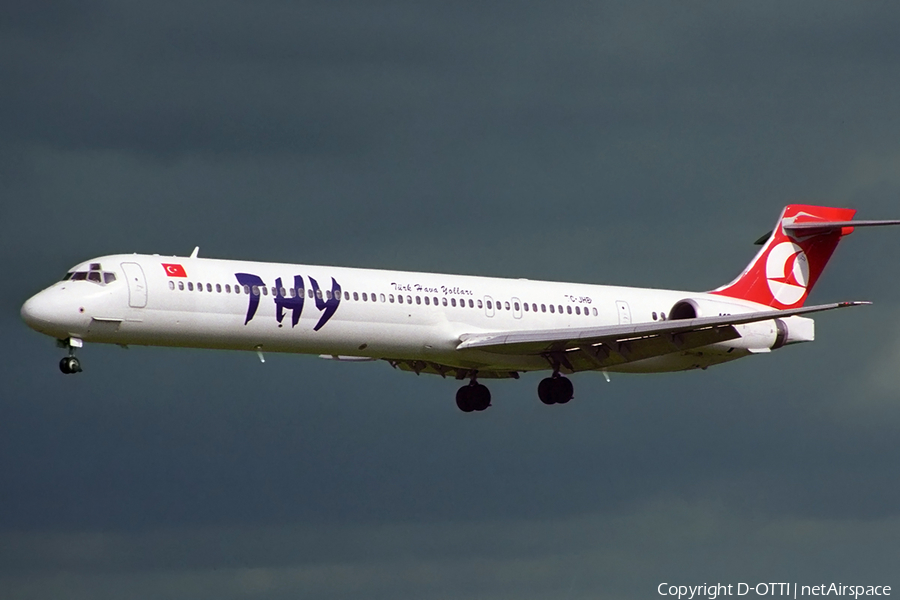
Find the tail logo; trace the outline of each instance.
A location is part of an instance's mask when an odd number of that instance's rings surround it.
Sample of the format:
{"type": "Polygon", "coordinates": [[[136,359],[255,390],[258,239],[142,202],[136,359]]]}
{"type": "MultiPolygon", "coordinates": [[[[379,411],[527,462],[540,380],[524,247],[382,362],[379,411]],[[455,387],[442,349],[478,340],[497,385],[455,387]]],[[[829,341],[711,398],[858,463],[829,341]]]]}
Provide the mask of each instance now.
{"type": "Polygon", "coordinates": [[[791,306],[802,300],[807,290],[809,278],[809,266],[807,256],[801,247],[791,242],[787,241],[778,244],[772,248],[767,258],[766,267],[766,275],[769,288],[775,300],[786,306],[791,306]]]}

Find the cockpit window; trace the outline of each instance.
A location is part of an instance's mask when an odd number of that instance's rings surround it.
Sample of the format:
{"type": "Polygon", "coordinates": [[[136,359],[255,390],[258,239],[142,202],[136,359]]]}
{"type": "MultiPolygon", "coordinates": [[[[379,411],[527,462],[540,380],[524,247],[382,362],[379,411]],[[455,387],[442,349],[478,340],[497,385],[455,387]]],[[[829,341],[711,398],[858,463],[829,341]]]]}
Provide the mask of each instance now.
{"type": "Polygon", "coordinates": [[[69,272],[64,276],[63,281],[90,281],[99,285],[106,285],[116,281],[116,275],[112,272],[103,271],[102,267],[100,263],[90,263],[88,271],[79,271],[69,272]]]}

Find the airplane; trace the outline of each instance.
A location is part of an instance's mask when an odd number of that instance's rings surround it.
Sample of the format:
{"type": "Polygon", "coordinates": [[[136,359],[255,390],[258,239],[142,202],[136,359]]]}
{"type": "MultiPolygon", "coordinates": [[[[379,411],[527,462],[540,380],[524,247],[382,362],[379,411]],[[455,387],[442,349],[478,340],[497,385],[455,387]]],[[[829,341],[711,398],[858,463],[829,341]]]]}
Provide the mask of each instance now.
{"type": "Polygon", "coordinates": [[[469,380],[456,393],[456,405],[464,412],[481,412],[491,405],[490,391],[480,380],[515,377],[529,371],[552,371],[538,386],[538,397],[545,405],[566,404],[575,396],[569,375],[583,371],[653,373],[700,369],[814,339],[814,321],[804,315],[870,303],[848,302],[803,306],[840,240],[858,227],[897,225],[900,221],[853,221],[854,210],[797,204],[786,206],[772,231],[756,241],[763,247],[735,280],[710,292],[696,292],[399,271],[224,260],[198,257],[198,248],[187,258],[132,254],[102,256],[77,265],[58,282],[28,299],[21,308],[21,317],[33,329],[57,339],[68,352],[58,366],[68,375],[83,370],[74,352],[86,342],[253,351],[264,363],[266,352],[315,354],[327,359],[349,362],[383,360],[399,370],[469,380]]]}

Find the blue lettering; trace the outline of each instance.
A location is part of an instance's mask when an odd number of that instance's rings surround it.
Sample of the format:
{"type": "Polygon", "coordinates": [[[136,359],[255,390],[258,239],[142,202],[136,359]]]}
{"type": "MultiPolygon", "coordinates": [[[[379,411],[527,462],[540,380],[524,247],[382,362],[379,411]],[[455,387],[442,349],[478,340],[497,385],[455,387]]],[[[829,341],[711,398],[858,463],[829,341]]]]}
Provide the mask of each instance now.
{"type": "Polygon", "coordinates": [[[253,294],[253,286],[257,286],[256,290],[265,285],[262,279],[257,275],[246,273],[236,273],[235,275],[238,281],[241,285],[250,287],[251,291],[249,298],[249,302],[247,314],[245,320],[245,326],[253,318],[257,311],[259,304],[259,293],[253,294]]]}
{"type": "Polygon", "coordinates": [[[330,299],[325,300],[317,282],[314,278],[310,277],[311,286],[313,287],[316,306],[319,311],[324,311],[318,323],[314,328],[314,331],[318,331],[333,315],[337,309],[341,299],[341,288],[334,278],[332,278],[332,291],[330,299]]]}
{"type": "Polygon", "coordinates": [[[276,319],[280,324],[284,317],[286,308],[292,311],[292,328],[298,324],[304,305],[305,291],[302,275],[294,275],[294,286],[297,291],[296,297],[285,297],[280,294],[282,286],[282,278],[277,278],[276,283],[279,293],[274,299],[276,306],[276,319]]]}

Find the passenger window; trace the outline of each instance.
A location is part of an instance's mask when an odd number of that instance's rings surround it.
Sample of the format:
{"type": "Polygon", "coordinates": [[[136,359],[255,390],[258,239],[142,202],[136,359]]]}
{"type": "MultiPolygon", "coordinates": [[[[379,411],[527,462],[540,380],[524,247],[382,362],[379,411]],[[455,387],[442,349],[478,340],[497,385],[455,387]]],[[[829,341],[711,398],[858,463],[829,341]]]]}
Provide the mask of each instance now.
{"type": "Polygon", "coordinates": [[[489,310],[493,310],[492,301],[488,300],[487,302],[486,300],[486,308],[489,310]]]}
{"type": "Polygon", "coordinates": [[[287,293],[286,288],[282,287],[278,288],[279,297],[287,297],[287,293]]]}
{"type": "Polygon", "coordinates": [[[192,282],[188,282],[188,289],[189,291],[193,291],[194,289],[194,285],[192,282]]]}
{"type": "Polygon", "coordinates": [[[518,302],[515,302],[514,305],[514,309],[515,311],[519,311],[520,310],[520,306],[518,302]]]}
{"type": "Polygon", "coordinates": [[[230,284],[225,284],[224,288],[226,293],[231,293],[231,289],[230,284]]]}
{"type": "Polygon", "coordinates": [[[442,305],[446,307],[447,305],[448,307],[448,302],[446,297],[442,298],[442,305]]]}
{"type": "Polygon", "coordinates": [[[504,304],[505,311],[506,310],[510,310],[510,305],[509,301],[505,301],[504,304]]]}
{"type": "Polygon", "coordinates": [[[357,292],[353,292],[353,299],[354,301],[358,301],[359,300],[359,296],[357,292]]]}
{"type": "MultiPolygon", "coordinates": [[[[384,295],[383,293],[379,295],[379,299],[383,304],[385,301],[385,293],[384,295]]],[[[373,300],[374,298],[374,293],[373,295],[373,300]]]]}
{"type": "Polygon", "coordinates": [[[261,290],[263,295],[268,295],[268,287],[266,286],[261,286],[261,290]]]}
{"type": "Polygon", "coordinates": [[[576,306],[575,309],[575,313],[576,315],[580,315],[581,313],[580,307],[578,306],[576,306]]]}
{"type": "Polygon", "coordinates": [[[438,304],[438,297],[433,297],[433,303],[436,307],[438,304]]]}
{"type": "Polygon", "coordinates": [[[88,280],[93,282],[100,283],[101,281],[101,276],[100,272],[96,271],[92,271],[88,273],[88,280]]]}
{"type": "Polygon", "coordinates": [[[555,313],[555,309],[554,305],[550,305],[550,311],[551,313],[555,313]]]}
{"type": "Polygon", "coordinates": [[[203,290],[203,284],[201,283],[197,283],[197,291],[202,292],[203,290]]]}
{"type": "Polygon", "coordinates": [[[251,288],[252,295],[255,296],[259,296],[260,294],[260,290],[259,286],[255,285],[254,284],[251,288]]]}
{"type": "Polygon", "coordinates": [[[477,300],[477,308],[482,309],[483,307],[483,303],[481,299],[477,300]]]}
{"type": "Polygon", "coordinates": [[[104,283],[109,284],[115,281],[116,277],[115,273],[107,272],[103,274],[104,282],[104,283]]]}
{"type": "Polygon", "coordinates": [[[344,293],[345,299],[345,300],[349,301],[350,297],[350,293],[345,291],[344,293]]]}
{"type": "Polygon", "coordinates": [[[546,306],[545,304],[541,304],[541,312],[544,313],[546,312],[546,306]]]}
{"type": "Polygon", "coordinates": [[[455,298],[451,298],[450,302],[452,307],[456,307],[456,300],[455,298]]]}
{"type": "Polygon", "coordinates": [[[388,296],[390,304],[391,303],[394,303],[394,296],[395,295],[391,294],[388,296]]]}
{"type": "Polygon", "coordinates": [[[398,303],[403,304],[404,300],[402,295],[398,295],[398,303]]]}
{"type": "Polygon", "coordinates": [[[319,289],[315,291],[315,297],[319,299],[323,299],[323,295],[321,290],[319,289]]]}
{"type": "Polygon", "coordinates": [[[412,304],[412,300],[411,296],[407,295],[406,300],[408,304],[412,304]]]}
{"type": "Polygon", "coordinates": [[[561,315],[563,313],[563,309],[562,305],[558,305],[558,311],[561,315]]]}
{"type": "Polygon", "coordinates": [[[523,303],[523,307],[526,313],[527,312],[529,311],[529,304],[527,303],[523,303]]]}
{"type": "Polygon", "coordinates": [[[362,297],[362,301],[368,301],[367,293],[363,292],[361,296],[362,297]]]}
{"type": "Polygon", "coordinates": [[[470,308],[474,308],[474,301],[471,299],[468,300],[469,306],[470,308]]]}
{"type": "Polygon", "coordinates": [[[424,299],[425,306],[426,305],[430,305],[430,301],[429,297],[425,296],[424,299]]]}
{"type": "Polygon", "coordinates": [[[661,320],[666,320],[666,315],[663,311],[661,314],[661,320]]]}
{"type": "Polygon", "coordinates": [[[173,281],[169,280],[168,285],[170,290],[174,290],[175,289],[175,285],[173,281]]]}
{"type": "Polygon", "coordinates": [[[657,321],[658,319],[658,315],[656,311],[653,311],[652,313],[652,317],[653,321],[657,321]]]}
{"type": "Polygon", "coordinates": [[[420,296],[416,296],[416,303],[417,305],[421,305],[421,298],[420,296]]]}
{"type": "Polygon", "coordinates": [[[330,290],[326,290],[325,292],[325,296],[327,300],[331,300],[332,298],[332,291],[330,290]]]}
{"type": "MultiPolygon", "coordinates": [[[[243,293],[247,295],[249,295],[251,292],[250,286],[248,285],[243,285],[243,293]]],[[[258,295],[258,292],[257,294],[254,295],[258,295]]]]}
{"type": "Polygon", "coordinates": [[[208,283],[207,282],[206,287],[207,292],[212,292],[212,284],[208,283]]]}
{"type": "Polygon", "coordinates": [[[596,308],[593,308],[592,310],[593,316],[598,316],[598,312],[596,308]]]}
{"type": "Polygon", "coordinates": [[[218,282],[215,287],[216,287],[217,294],[222,292],[222,288],[220,283],[219,285],[218,282]]]}
{"type": "Polygon", "coordinates": [[[178,289],[181,291],[185,290],[184,289],[184,283],[183,281],[179,281],[178,284],[178,289]]]}

